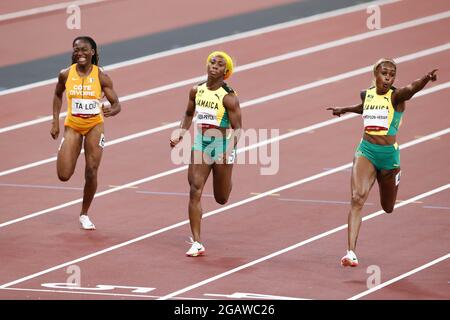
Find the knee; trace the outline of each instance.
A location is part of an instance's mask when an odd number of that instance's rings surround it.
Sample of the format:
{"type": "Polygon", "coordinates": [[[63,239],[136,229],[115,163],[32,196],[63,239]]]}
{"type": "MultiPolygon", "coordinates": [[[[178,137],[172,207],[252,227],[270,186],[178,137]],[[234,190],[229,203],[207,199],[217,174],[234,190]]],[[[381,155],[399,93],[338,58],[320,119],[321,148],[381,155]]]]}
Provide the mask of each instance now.
{"type": "Polygon", "coordinates": [[[365,200],[367,196],[366,194],[358,192],[353,192],[352,195],[351,202],[352,206],[361,207],[363,207],[365,200]]]}
{"type": "Polygon", "coordinates": [[[383,209],[386,213],[392,213],[394,209],[394,204],[387,204],[383,203],[381,204],[383,209]]]}
{"type": "Polygon", "coordinates": [[[223,189],[220,189],[220,191],[216,189],[214,189],[214,196],[215,200],[218,204],[223,205],[227,203],[229,199],[229,197],[231,193],[231,188],[232,190],[231,184],[230,187],[224,191],[223,189]]]}
{"type": "Polygon", "coordinates": [[[58,172],[58,177],[60,181],[65,182],[69,180],[71,176],[71,174],[63,172],[58,172]]]}
{"type": "Polygon", "coordinates": [[[97,178],[97,174],[98,168],[96,167],[86,167],[85,174],[85,179],[88,180],[95,180],[97,178]]]}
{"type": "Polygon", "coordinates": [[[229,196],[225,196],[221,195],[219,196],[215,195],[215,199],[217,203],[223,205],[227,203],[229,198],[229,196]]]}
{"type": "Polygon", "coordinates": [[[190,183],[190,200],[200,200],[202,192],[202,187],[196,184],[192,183],[191,185],[190,183]]]}

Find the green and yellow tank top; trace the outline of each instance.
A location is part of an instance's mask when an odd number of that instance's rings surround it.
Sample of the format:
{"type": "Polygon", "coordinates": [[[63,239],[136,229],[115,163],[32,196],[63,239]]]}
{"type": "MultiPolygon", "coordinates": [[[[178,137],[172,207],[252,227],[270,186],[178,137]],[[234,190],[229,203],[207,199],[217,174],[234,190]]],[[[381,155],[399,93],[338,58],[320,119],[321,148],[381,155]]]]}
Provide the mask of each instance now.
{"type": "Polygon", "coordinates": [[[223,98],[230,93],[234,93],[233,89],[229,87],[224,83],[224,85],[218,89],[213,91],[208,89],[205,82],[198,85],[195,100],[196,117],[195,117],[197,124],[205,124],[223,128],[230,128],[230,123],[227,111],[223,104],[223,98]]]}
{"type": "Polygon", "coordinates": [[[99,71],[98,66],[92,64],[92,69],[89,75],[82,77],[76,72],[76,64],[71,65],[67,80],[65,85],[66,89],[66,94],[68,105],[67,118],[82,118],[86,119],[89,118],[91,122],[96,118],[103,119],[100,100],[102,97],[102,93],[101,84],[99,78],[99,71]]]}
{"type": "Polygon", "coordinates": [[[362,115],[364,122],[364,130],[367,134],[374,135],[396,135],[401,122],[403,112],[399,112],[394,109],[392,102],[392,94],[396,88],[391,88],[385,95],[378,95],[376,91],[376,87],[372,87],[360,93],[363,100],[363,111],[362,115]]]}

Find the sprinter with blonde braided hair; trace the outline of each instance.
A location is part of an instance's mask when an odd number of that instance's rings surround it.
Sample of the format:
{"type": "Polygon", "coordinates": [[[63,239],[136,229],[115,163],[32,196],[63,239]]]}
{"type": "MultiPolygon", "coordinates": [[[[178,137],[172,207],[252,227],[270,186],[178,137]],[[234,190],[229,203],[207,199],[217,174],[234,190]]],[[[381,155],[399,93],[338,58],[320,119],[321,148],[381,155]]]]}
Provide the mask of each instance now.
{"type": "Polygon", "coordinates": [[[213,181],[214,195],[216,202],[223,205],[227,202],[232,188],[231,178],[233,165],[235,157],[235,151],[241,128],[241,112],[238,98],[233,89],[223,81],[230,77],[233,71],[233,61],[229,55],[221,51],[215,51],[207,57],[207,81],[193,87],[190,91],[186,110],[180,125],[181,133],[169,141],[172,148],[180,142],[184,134],[190,127],[195,114],[198,131],[191,153],[191,161],[188,171],[188,181],[190,186],[189,213],[190,224],[193,237],[190,242],[191,246],[186,255],[192,257],[204,254],[205,250],[200,237],[202,210],[200,202],[204,186],[211,171],[213,175],[213,181]]]}

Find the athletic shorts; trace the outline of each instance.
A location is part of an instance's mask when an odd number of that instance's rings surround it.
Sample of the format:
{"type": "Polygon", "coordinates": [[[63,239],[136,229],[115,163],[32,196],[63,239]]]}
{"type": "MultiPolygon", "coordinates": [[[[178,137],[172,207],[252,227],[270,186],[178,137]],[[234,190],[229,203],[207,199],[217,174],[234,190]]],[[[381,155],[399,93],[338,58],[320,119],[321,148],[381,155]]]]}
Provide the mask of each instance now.
{"type": "Polygon", "coordinates": [[[362,139],[360,143],[355,152],[355,157],[365,156],[374,166],[378,170],[390,170],[400,168],[400,151],[397,143],[390,145],[382,145],[374,144],[362,139]]]}
{"type": "MultiPolygon", "coordinates": [[[[195,138],[194,143],[192,150],[196,150],[208,155],[211,160],[215,161],[226,152],[231,139],[227,139],[222,137],[212,137],[208,136],[198,133],[195,138]]],[[[236,152],[234,148],[227,161],[228,164],[234,163],[236,152]]]]}
{"type": "Polygon", "coordinates": [[[104,122],[103,117],[102,115],[97,115],[97,116],[90,118],[80,118],[72,116],[67,116],[65,120],[64,125],[69,127],[73,129],[79,133],[84,136],[94,127],[99,124],[104,122]]]}

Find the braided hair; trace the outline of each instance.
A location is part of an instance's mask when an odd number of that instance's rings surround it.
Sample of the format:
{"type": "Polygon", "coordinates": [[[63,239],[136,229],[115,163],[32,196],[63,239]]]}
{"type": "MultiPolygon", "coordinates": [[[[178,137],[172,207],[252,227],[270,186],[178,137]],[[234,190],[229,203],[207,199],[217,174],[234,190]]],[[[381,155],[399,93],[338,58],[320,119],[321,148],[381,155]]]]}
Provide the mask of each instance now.
{"type": "Polygon", "coordinates": [[[395,61],[393,59],[387,58],[381,58],[375,63],[373,67],[373,72],[375,76],[376,74],[376,72],[379,66],[384,63],[389,63],[396,69],[397,69],[397,65],[395,61]]]}
{"type": "MultiPolygon", "coordinates": [[[[91,47],[95,52],[95,53],[92,57],[91,63],[98,66],[99,58],[99,56],[96,42],[90,37],[88,36],[81,36],[77,37],[73,40],[72,47],[74,46],[76,41],[81,40],[87,42],[91,45],[91,47]]],[[[76,63],[76,59],[72,54],[72,64],[76,63]]]]}

